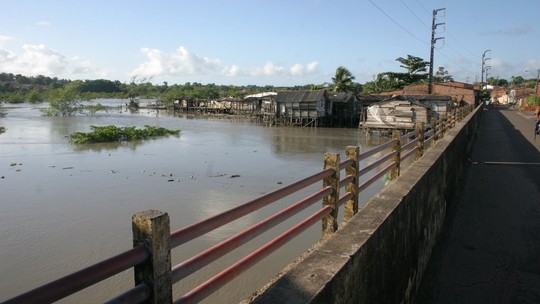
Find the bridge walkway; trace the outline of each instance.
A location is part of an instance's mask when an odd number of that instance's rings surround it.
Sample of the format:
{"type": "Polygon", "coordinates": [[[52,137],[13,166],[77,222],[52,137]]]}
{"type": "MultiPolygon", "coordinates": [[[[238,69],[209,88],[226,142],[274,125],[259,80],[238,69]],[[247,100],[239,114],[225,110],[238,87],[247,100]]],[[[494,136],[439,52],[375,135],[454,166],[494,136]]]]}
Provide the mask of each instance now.
{"type": "Polygon", "coordinates": [[[534,114],[501,108],[485,110],[471,153],[470,159],[462,178],[462,183],[447,210],[447,220],[434,250],[415,301],[417,304],[436,303],[540,303],[540,138],[533,140],[534,114]]]}

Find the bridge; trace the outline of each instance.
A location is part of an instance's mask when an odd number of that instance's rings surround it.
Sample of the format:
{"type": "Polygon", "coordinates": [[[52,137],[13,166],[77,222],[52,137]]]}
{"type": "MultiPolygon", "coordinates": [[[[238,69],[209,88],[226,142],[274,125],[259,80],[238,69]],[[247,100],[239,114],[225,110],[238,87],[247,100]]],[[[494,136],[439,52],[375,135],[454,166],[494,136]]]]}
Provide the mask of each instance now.
{"type": "Polygon", "coordinates": [[[441,142],[394,183],[381,191],[362,211],[331,239],[282,274],[247,302],[256,303],[309,303],[540,303],[540,141],[533,142],[533,114],[515,111],[489,109],[478,111],[460,127],[452,131],[446,142],[441,142]]]}
{"type": "Polygon", "coordinates": [[[406,135],[394,134],[392,141],[377,148],[392,147],[392,152],[380,159],[392,163],[359,186],[359,175],[377,166],[371,164],[359,169],[360,160],[376,152],[370,151],[359,154],[358,147],[347,147],[347,160],[341,162],[338,154],[325,155],[325,169],[315,175],[203,221],[170,233],[168,215],[157,211],[141,212],[133,216],[134,248],[109,259],[9,300],[5,303],[45,303],[55,301],[124,270],[134,268],[136,286],[108,303],[171,303],[171,285],[242,243],[247,241],[308,204],[323,200],[323,208],[293,228],[175,302],[180,303],[194,303],[256,261],[309,225],[323,220],[323,240],[280,272],[270,283],[242,303],[477,303],[538,302],[540,290],[540,220],[540,162],[539,143],[533,142],[532,115],[514,111],[486,109],[480,106],[467,116],[455,113],[445,121],[431,123],[432,129],[427,131],[422,127],[406,135]],[[323,189],[256,225],[171,269],[170,250],[233,219],[245,214],[322,179],[323,189]],[[358,210],[358,189],[387,173],[395,180],[358,210]],[[400,161],[415,154],[418,160],[400,175],[400,161]],[[342,203],[345,207],[344,222],[338,227],[335,214],[342,203]],[[429,149],[424,149],[424,144],[438,143],[429,149]],[[347,175],[341,180],[339,173],[343,169],[347,175]],[[347,188],[341,196],[340,188],[347,188]]]}
{"type": "Polygon", "coordinates": [[[431,303],[540,303],[540,139],[534,140],[532,132],[533,114],[504,110],[486,110],[476,137],[468,165],[459,188],[449,206],[444,226],[423,278],[416,300],[418,304],[431,303]]]}

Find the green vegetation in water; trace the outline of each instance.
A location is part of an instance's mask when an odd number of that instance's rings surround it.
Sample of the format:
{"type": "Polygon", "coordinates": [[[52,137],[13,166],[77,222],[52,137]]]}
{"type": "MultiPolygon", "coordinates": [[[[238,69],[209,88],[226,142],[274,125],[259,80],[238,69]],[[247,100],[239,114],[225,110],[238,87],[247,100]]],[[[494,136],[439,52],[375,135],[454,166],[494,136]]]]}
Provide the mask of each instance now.
{"type": "Polygon", "coordinates": [[[151,137],[174,135],[178,135],[181,130],[170,130],[165,128],[146,125],[144,129],[138,129],[134,126],[128,127],[119,127],[112,125],[107,126],[91,126],[92,130],[91,132],[74,132],[70,137],[71,142],[75,144],[96,143],[105,142],[126,141],[130,141],[144,139],[151,137]]]}

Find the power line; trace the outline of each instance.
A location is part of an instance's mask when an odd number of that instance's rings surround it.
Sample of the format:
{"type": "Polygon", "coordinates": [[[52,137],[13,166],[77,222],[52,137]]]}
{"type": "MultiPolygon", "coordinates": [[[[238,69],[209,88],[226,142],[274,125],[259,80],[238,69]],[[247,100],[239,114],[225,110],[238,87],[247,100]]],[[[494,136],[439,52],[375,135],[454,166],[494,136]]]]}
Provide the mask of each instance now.
{"type": "Polygon", "coordinates": [[[450,32],[446,31],[451,38],[462,48],[470,54],[474,56],[478,55],[476,54],[475,54],[469,50],[456,39],[450,32]]]}
{"type": "Polygon", "coordinates": [[[425,24],[421,18],[417,15],[416,14],[404,1],[405,0],[401,0],[402,4],[410,11],[408,12],[411,12],[420,22],[421,23],[428,29],[430,29],[430,27],[426,24],[425,24]]]}
{"type": "MultiPolygon", "coordinates": [[[[465,70],[470,71],[470,67],[465,65],[459,61],[452,59],[447,55],[441,51],[442,46],[437,48],[435,48],[437,54],[447,59],[449,62],[461,67],[461,68],[465,70]]],[[[461,43],[459,42],[457,38],[445,28],[444,32],[454,41],[457,47],[458,46],[472,56],[475,57],[476,55],[468,49],[461,43]]],[[[450,51],[454,53],[458,56],[462,58],[467,58],[450,43],[448,43],[445,38],[444,42],[444,46],[447,46],[450,50],[450,51]]],[[[421,19],[418,14],[414,12],[409,5],[406,4],[404,0],[400,0],[403,4],[409,11],[412,14],[425,26],[427,27],[425,23],[421,19]]],[[[418,4],[425,12],[430,13],[424,5],[418,0],[416,0],[418,4]]]]}
{"type": "Polygon", "coordinates": [[[430,14],[430,11],[424,7],[420,1],[418,0],[417,0],[418,4],[426,11],[426,13],[430,14]]]}
{"type": "Polygon", "coordinates": [[[426,45],[430,45],[415,35],[400,24],[389,15],[371,0],[368,1],[374,6],[382,13],[388,18],[395,24],[406,32],[413,37],[422,43],[426,45]]]}

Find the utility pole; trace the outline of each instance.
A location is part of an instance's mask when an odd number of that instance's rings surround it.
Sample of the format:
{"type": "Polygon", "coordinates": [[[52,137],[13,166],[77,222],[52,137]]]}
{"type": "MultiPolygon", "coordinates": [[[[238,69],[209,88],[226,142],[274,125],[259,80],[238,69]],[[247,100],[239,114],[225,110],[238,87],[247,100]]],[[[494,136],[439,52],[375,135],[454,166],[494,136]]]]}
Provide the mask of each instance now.
{"type": "MultiPolygon", "coordinates": [[[[537,105],[538,103],[538,90],[540,75],[540,68],[538,69],[537,70],[536,82],[535,91],[534,104],[537,105]]],[[[530,70],[526,69],[525,68],[525,72],[529,72],[533,77],[534,75],[530,70]]]]}
{"type": "MultiPolygon", "coordinates": [[[[481,89],[483,88],[484,78],[484,72],[487,72],[487,67],[491,68],[490,66],[486,66],[485,63],[486,61],[492,59],[488,57],[487,59],[485,56],[487,52],[490,52],[491,54],[491,50],[487,50],[483,52],[482,59],[482,67],[481,80],[480,85],[481,83],[481,89]]],[[[487,80],[487,74],[486,76],[486,82],[487,80]]]]}
{"type": "Polygon", "coordinates": [[[537,105],[538,105],[538,90],[540,74],[540,69],[537,70],[536,84],[535,89],[535,93],[534,104],[537,105]]]}
{"type": "Polygon", "coordinates": [[[441,9],[437,9],[433,10],[432,25],[431,41],[430,58],[429,68],[428,81],[428,94],[432,94],[433,75],[434,53],[434,48],[437,40],[442,39],[445,37],[441,37],[435,38],[435,33],[437,26],[446,24],[444,23],[436,23],[436,16],[439,11],[445,10],[445,8],[439,8],[441,9]]]}

